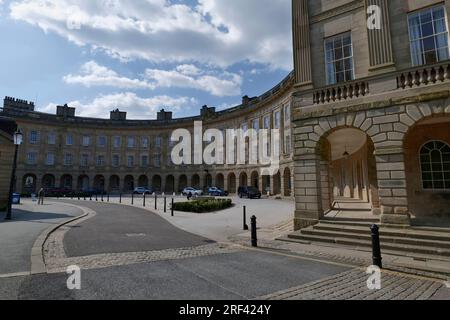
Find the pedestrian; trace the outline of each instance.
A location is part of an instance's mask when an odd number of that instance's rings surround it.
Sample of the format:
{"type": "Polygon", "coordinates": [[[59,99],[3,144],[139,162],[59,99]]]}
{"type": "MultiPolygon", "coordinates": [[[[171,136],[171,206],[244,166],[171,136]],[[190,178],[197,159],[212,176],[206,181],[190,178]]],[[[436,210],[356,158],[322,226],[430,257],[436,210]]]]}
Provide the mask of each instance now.
{"type": "Polygon", "coordinates": [[[38,205],[44,205],[44,201],[45,193],[43,188],[41,188],[38,193],[38,205]]]}

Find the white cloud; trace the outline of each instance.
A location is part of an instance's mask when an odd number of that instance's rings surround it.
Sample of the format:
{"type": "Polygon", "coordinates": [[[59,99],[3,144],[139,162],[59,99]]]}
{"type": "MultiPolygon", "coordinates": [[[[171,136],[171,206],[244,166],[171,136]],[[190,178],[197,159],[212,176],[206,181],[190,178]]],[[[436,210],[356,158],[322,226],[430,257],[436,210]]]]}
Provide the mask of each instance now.
{"type": "Polygon", "coordinates": [[[69,84],[80,84],[87,87],[100,86],[106,86],[124,89],[154,89],[154,86],[145,81],[136,79],[132,79],[120,76],[114,71],[98,64],[93,61],[91,61],[84,64],[81,68],[81,75],[75,75],[69,74],[62,79],[69,84]]]}
{"type": "MultiPolygon", "coordinates": [[[[134,93],[128,92],[105,95],[100,95],[92,101],[85,103],[78,101],[69,102],[68,105],[77,109],[76,114],[84,117],[105,118],[109,118],[109,112],[117,108],[128,113],[128,119],[155,119],[158,111],[162,108],[176,112],[186,109],[190,109],[198,103],[194,98],[182,97],[175,98],[167,96],[157,96],[149,98],[143,98],[138,96],[134,93]]],[[[57,104],[52,103],[39,111],[51,113],[55,113],[57,104]]]]}
{"type": "Polygon", "coordinates": [[[241,94],[242,79],[240,75],[221,71],[211,71],[205,72],[193,65],[180,65],[173,70],[149,69],[145,71],[145,79],[133,79],[121,76],[114,71],[93,61],[89,61],[81,67],[80,74],[77,75],[69,74],[62,79],[68,84],[79,84],[88,87],[103,86],[129,90],[138,89],[146,89],[153,90],[159,88],[186,88],[204,91],[216,96],[222,97],[227,96],[236,96],[241,94]]]}
{"type": "Polygon", "coordinates": [[[223,97],[226,96],[236,96],[241,94],[242,79],[240,75],[227,72],[223,72],[219,75],[214,73],[205,73],[192,65],[181,65],[174,70],[146,69],[145,74],[146,78],[150,80],[155,87],[163,87],[170,88],[172,87],[196,89],[205,91],[215,96],[223,97]]]}
{"type": "Polygon", "coordinates": [[[46,32],[53,32],[81,46],[87,45],[98,50],[102,50],[114,57],[124,59],[142,58],[154,62],[170,61],[179,63],[196,62],[218,66],[225,68],[236,63],[246,61],[265,64],[273,68],[292,69],[290,1],[284,0],[199,0],[195,8],[165,0],[100,0],[96,1],[86,0],[16,0],[10,6],[10,16],[15,19],[25,21],[42,29],[46,32]]]}

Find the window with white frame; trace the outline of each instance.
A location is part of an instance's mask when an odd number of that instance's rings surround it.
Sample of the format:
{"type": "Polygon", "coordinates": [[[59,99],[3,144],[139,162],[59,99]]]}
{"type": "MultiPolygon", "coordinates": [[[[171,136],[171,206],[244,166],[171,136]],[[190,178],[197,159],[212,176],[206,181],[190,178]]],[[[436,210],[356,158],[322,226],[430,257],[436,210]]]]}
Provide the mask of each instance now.
{"type": "Polygon", "coordinates": [[[423,189],[428,190],[450,190],[450,146],[444,142],[438,141],[430,141],[423,146],[420,151],[420,157],[422,176],[423,189]]]}
{"type": "Polygon", "coordinates": [[[46,164],[47,166],[51,166],[55,165],[55,154],[51,152],[49,153],[47,153],[46,160],[46,164]]]}
{"type": "Polygon", "coordinates": [[[34,130],[32,130],[31,132],[30,130],[29,136],[29,140],[30,144],[37,144],[39,142],[39,138],[40,134],[38,131],[34,130]]]}
{"type": "Polygon", "coordinates": [[[142,137],[141,140],[141,144],[142,148],[149,148],[149,138],[147,137],[142,137]]]}
{"type": "Polygon", "coordinates": [[[85,154],[82,154],[81,157],[80,162],[80,166],[83,167],[88,167],[89,165],[89,155],[85,154]]]}
{"type": "Polygon", "coordinates": [[[161,155],[155,155],[155,162],[154,160],[155,164],[155,167],[159,168],[160,166],[161,168],[161,155]]]}
{"type": "Polygon", "coordinates": [[[116,148],[120,148],[121,146],[121,137],[117,136],[115,138],[114,136],[113,143],[113,147],[116,148]]]}
{"type": "Polygon", "coordinates": [[[134,167],[134,156],[130,155],[127,158],[127,166],[130,168],[134,167]]]}
{"type": "Polygon", "coordinates": [[[82,146],[85,147],[89,147],[91,142],[91,138],[88,136],[83,136],[82,139],[82,146]]]}
{"type": "Polygon", "coordinates": [[[252,122],[252,126],[253,130],[256,130],[254,131],[258,132],[260,128],[260,120],[258,119],[254,119],[252,122]]]}
{"type": "Polygon", "coordinates": [[[285,154],[287,154],[291,153],[291,136],[289,135],[288,134],[285,138],[285,154]]]}
{"type": "Polygon", "coordinates": [[[113,155],[112,158],[112,166],[115,167],[119,167],[120,165],[120,156],[118,155],[113,155]]]}
{"type": "Polygon", "coordinates": [[[98,154],[96,163],[98,167],[101,167],[105,166],[105,156],[103,155],[99,155],[98,154]]]}
{"type": "Polygon", "coordinates": [[[135,148],[135,137],[128,137],[127,142],[127,147],[130,148],[135,148]]]}
{"type": "Polygon", "coordinates": [[[347,32],[327,39],[325,39],[325,52],[327,85],[335,84],[341,82],[350,81],[354,79],[353,51],[351,33],[347,32]]]}
{"type": "Polygon", "coordinates": [[[449,41],[448,28],[445,6],[443,5],[439,5],[408,14],[409,33],[412,62],[414,66],[417,66],[434,63],[449,59],[450,55],[448,41],[449,41]]]}
{"type": "Polygon", "coordinates": [[[52,132],[48,134],[48,138],[47,141],[49,145],[55,145],[56,143],[56,134],[53,132],[52,132]]]}
{"type": "Polygon", "coordinates": [[[106,147],[107,141],[107,140],[106,136],[99,136],[98,139],[97,144],[98,142],[98,147],[102,148],[106,147]]]}
{"type": "Polygon", "coordinates": [[[64,166],[72,166],[73,164],[73,155],[69,153],[68,153],[64,155],[64,166]]]}
{"type": "Polygon", "coordinates": [[[37,153],[35,152],[28,152],[27,155],[27,164],[29,165],[33,165],[37,164],[37,153]]]}
{"type": "Polygon", "coordinates": [[[274,115],[274,128],[276,129],[280,129],[281,127],[281,113],[280,111],[276,111],[274,115]]]}
{"type": "Polygon", "coordinates": [[[264,129],[270,129],[270,116],[265,116],[264,119],[264,129]]]}
{"type": "Polygon", "coordinates": [[[286,125],[288,123],[290,123],[291,119],[290,109],[290,105],[285,105],[284,109],[285,121],[286,125]]]}
{"type": "Polygon", "coordinates": [[[66,136],[66,145],[68,146],[72,146],[73,144],[73,135],[69,134],[66,136]]]}
{"type": "Polygon", "coordinates": [[[162,144],[162,137],[156,137],[155,141],[155,145],[157,148],[161,148],[162,144]]]}
{"type": "Polygon", "coordinates": [[[142,155],[141,158],[141,165],[142,167],[146,167],[149,166],[149,159],[148,155],[142,155]]]}

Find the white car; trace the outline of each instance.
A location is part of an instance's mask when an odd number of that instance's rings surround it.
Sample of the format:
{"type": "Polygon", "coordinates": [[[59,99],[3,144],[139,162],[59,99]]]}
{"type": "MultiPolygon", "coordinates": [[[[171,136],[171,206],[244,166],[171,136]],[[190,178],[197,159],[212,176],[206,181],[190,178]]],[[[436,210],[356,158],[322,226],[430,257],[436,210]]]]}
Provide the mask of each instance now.
{"type": "Polygon", "coordinates": [[[203,195],[203,191],[190,187],[188,187],[184,189],[183,188],[182,195],[186,196],[190,195],[191,196],[201,196],[203,195]]]}

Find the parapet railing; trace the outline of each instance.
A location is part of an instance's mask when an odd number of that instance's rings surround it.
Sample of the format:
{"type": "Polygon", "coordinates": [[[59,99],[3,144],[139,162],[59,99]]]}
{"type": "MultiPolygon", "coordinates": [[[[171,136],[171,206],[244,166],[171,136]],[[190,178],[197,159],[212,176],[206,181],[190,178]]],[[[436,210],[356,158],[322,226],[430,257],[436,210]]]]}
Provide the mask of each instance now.
{"type": "Polygon", "coordinates": [[[370,92],[369,87],[369,83],[366,81],[356,81],[352,82],[348,82],[326,87],[316,90],[313,94],[313,104],[321,104],[339,101],[350,99],[357,98],[368,95],[370,92]]]}
{"type": "Polygon", "coordinates": [[[405,71],[401,73],[397,76],[397,89],[404,89],[416,87],[429,85],[437,83],[441,83],[450,80],[450,63],[448,62],[444,64],[440,64],[429,66],[424,66],[405,71]]]}

